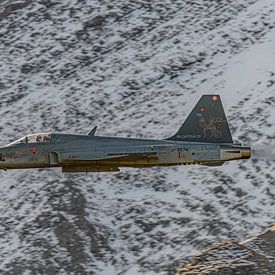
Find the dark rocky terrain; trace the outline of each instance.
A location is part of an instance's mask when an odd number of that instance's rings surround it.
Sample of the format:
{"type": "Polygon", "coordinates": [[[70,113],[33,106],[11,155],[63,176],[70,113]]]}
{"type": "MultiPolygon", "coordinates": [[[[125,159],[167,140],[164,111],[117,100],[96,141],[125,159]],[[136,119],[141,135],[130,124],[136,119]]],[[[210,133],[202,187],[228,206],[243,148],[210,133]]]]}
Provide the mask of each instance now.
{"type": "Polygon", "coordinates": [[[187,264],[177,272],[177,275],[205,274],[210,275],[219,275],[250,274],[258,275],[267,274],[271,275],[275,273],[275,226],[274,226],[262,234],[242,242],[227,241],[214,246],[214,247],[208,249],[198,256],[194,257],[191,263],[187,264]]]}

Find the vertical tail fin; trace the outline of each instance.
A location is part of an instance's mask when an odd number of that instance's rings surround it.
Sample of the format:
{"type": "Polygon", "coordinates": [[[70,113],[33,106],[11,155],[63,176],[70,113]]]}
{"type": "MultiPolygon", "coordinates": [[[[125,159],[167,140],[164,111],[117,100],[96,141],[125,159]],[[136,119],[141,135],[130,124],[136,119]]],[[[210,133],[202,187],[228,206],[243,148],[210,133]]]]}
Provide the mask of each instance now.
{"type": "Polygon", "coordinates": [[[203,95],[200,99],[197,104],[176,134],[168,139],[169,140],[187,141],[194,142],[224,143],[233,143],[232,137],[230,131],[224,111],[221,100],[219,95],[203,95]]]}

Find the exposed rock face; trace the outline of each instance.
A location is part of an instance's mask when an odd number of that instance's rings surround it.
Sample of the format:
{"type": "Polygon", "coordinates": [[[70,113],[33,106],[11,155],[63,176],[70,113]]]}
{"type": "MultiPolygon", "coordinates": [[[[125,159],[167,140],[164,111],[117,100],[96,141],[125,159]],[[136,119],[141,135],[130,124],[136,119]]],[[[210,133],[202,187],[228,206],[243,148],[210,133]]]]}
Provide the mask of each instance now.
{"type": "Polygon", "coordinates": [[[237,242],[229,241],[221,243],[205,251],[201,254],[193,258],[191,263],[187,264],[177,272],[177,275],[193,275],[197,274],[218,275],[232,275],[236,274],[241,275],[259,275],[266,274],[270,275],[275,274],[275,226],[258,236],[242,242],[237,242]]]}

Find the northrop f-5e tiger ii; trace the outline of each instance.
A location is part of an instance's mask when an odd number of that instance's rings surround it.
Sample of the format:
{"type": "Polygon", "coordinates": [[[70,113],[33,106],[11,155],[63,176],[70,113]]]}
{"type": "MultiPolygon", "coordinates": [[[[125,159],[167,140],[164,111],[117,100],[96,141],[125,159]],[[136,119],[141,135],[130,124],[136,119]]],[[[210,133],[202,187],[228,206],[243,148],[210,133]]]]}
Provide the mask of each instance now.
{"type": "Polygon", "coordinates": [[[157,166],[169,166],[199,164],[209,166],[221,166],[227,161],[251,158],[251,148],[242,146],[233,142],[220,97],[219,95],[203,95],[200,99],[197,104],[176,134],[169,138],[162,140],[111,137],[99,136],[96,135],[96,127],[86,135],[50,133],[41,133],[28,135],[12,143],[0,148],[0,169],[52,168],[53,167],[61,167],[63,172],[113,172],[120,171],[120,167],[126,167],[145,168],[157,166]]]}

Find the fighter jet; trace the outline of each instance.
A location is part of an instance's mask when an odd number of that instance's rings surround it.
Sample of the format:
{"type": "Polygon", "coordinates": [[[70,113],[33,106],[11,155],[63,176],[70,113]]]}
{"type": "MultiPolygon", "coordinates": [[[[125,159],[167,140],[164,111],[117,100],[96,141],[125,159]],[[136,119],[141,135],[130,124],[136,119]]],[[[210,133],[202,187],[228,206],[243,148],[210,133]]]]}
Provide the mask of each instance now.
{"type": "Polygon", "coordinates": [[[233,142],[229,127],[219,95],[203,95],[200,99],[197,104],[178,131],[171,137],[161,140],[96,136],[96,127],[86,135],[50,133],[40,133],[28,135],[18,140],[0,148],[0,169],[52,168],[55,167],[61,167],[63,172],[113,172],[120,171],[120,167],[150,168],[156,166],[167,166],[188,165],[197,164],[209,166],[221,166],[227,161],[251,158],[251,148],[242,146],[233,142]]]}

